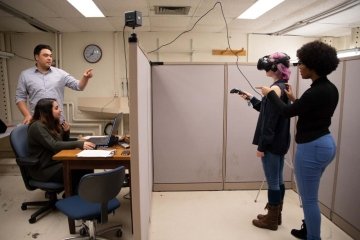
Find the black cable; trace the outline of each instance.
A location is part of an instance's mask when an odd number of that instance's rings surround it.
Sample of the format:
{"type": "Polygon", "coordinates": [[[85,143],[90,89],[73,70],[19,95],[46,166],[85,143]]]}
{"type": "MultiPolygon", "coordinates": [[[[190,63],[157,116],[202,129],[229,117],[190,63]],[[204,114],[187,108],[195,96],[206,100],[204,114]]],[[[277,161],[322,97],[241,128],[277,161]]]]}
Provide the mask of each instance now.
{"type": "Polygon", "coordinates": [[[149,54],[158,50],[165,46],[169,45],[175,41],[181,36],[186,33],[192,31],[198,22],[211,11],[215,8],[215,6],[219,3],[221,4],[220,2],[216,2],[213,7],[200,17],[194,24],[191,29],[185,31],[179,34],[175,39],[168,43],[162,45],[154,50],[153,50],[147,53],[149,54]]]}
{"type": "Polygon", "coordinates": [[[155,49],[147,53],[149,54],[159,50],[160,49],[165,46],[169,45],[174,42],[181,36],[184,34],[189,32],[192,31],[199,21],[215,8],[218,3],[220,6],[222,15],[225,23],[226,29],[227,42],[228,48],[236,57],[236,64],[237,68],[241,74],[253,90],[254,91],[259,95],[262,97],[262,95],[255,89],[247,78],[241,70],[238,63],[239,59],[238,55],[232,50],[230,45],[229,38],[229,34],[228,27],[224,13],[221,2],[216,2],[213,7],[200,17],[189,30],[187,30],[181,33],[173,40],[167,43],[162,45],[155,49]]]}
{"type": "Polygon", "coordinates": [[[222,14],[225,24],[226,28],[227,40],[228,48],[236,57],[236,64],[237,68],[241,74],[247,82],[252,89],[259,95],[262,97],[262,95],[255,89],[247,78],[241,70],[238,63],[239,58],[238,56],[231,48],[229,40],[228,26],[226,20],[223,10],[221,2],[218,2],[215,4],[220,3],[220,6],[222,14]]]}
{"type": "MultiPolygon", "coordinates": [[[[125,64],[125,68],[126,76],[125,74],[126,86],[127,95],[129,98],[128,89],[128,80],[127,65],[126,49],[125,41],[126,43],[125,38],[125,29],[126,25],[124,25],[123,30],[123,44],[124,52],[125,64]]],[[[122,81],[122,87],[124,93],[124,84],[122,81]]]]}
{"type": "Polygon", "coordinates": [[[104,104],[101,108],[101,112],[103,112],[104,108],[114,101],[115,99],[115,97],[113,97],[110,101],[104,104]]]}

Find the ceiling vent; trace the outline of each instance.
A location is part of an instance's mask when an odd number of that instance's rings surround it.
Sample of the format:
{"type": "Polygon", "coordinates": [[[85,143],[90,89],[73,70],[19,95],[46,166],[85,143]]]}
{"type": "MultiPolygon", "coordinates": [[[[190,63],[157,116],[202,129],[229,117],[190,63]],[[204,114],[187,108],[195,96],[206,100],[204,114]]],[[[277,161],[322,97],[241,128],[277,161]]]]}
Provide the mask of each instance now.
{"type": "Polygon", "coordinates": [[[190,6],[154,6],[155,8],[155,14],[160,15],[188,15],[190,8],[190,6]]]}

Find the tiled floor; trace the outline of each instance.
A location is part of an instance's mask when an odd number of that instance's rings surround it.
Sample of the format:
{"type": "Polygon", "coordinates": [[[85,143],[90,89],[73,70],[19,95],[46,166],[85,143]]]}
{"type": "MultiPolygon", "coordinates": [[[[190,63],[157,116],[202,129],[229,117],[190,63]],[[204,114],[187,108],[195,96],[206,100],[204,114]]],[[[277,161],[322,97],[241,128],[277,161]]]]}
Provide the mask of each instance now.
{"type": "MultiPolygon", "coordinates": [[[[149,240],[239,240],[247,239],[256,240],[271,240],[294,239],[290,234],[290,229],[300,227],[302,216],[302,210],[299,206],[298,196],[294,191],[288,190],[286,196],[283,213],[283,223],[277,231],[258,229],[252,225],[251,221],[258,213],[262,213],[266,202],[266,191],[262,191],[256,204],[254,200],[258,191],[210,191],[188,192],[157,192],[153,193],[151,216],[151,225],[149,235],[149,240]]],[[[44,194],[39,191],[30,192],[26,190],[20,176],[0,176],[0,240],[15,240],[28,239],[45,240],[62,239],[69,236],[67,218],[61,213],[56,211],[49,214],[34,224],[29,224],[28,219],[33,211],[29,209],[25,211],[20,210],[22,201],[42,199],[44,194]]],[[[108,226],[120,223],[124,226],[124,236],[120,239],[131,240],[130,209],[130,202],[122,197],[130,190],[123,188],[118,198],[122,201],[122,206],[116,212],[115,216],[110,216],[108,226]]],[[[322,239],[341,240],[347,240],[352,239],[339,228],[330,222],[327,218],[322,217],[322,239]]],[[[118,239],[109,234],[110,239],[118,239]]]]}
{"type": "MultiPolygon", "coordinates": [[[[303,218],[302,209],[300,208],[298,195],[292,190],[286,191],[283,213],[283,224],[275,231],[260,229],[252,225],[251,221],[259,213],[264,213],[264,207],[266,204],[266,191],[262,191],[256,203],[254,200],[258,191],[231,191],[177,192],[159,192],[153,194],[153,199],[152,220],[150,232],[150,240],[179,240],[183,239],[190,240],[241,240],[245,239],[256,240],[275,240],[296,239],[290,234],[291,228],[300,228],[301,222],[303,218]]],[[[322,239],[343,240],[353,239],[332,223],[326,217],[322,217],[322,239]]]]}
{"type": "MultiPolygon", "coordinates": [[[[44,193],[38,190],[30,192],[25,189],[21,176],[0,176],[0,240],[20,240],[24,239],[49,240],[59,240],[70,236],[68,228],[68,222],[66,217],[60,211],[54,211],[43,217],[37,222],[29,225],[28,220],[31,214],[35,211],[29,208],[25,212],[20,209],[22,201],[44,200],[44,193]]],[[[127,240],[132,239],[131,234],[130,205],[130,201],[122,197],[129,192],[129,188],[123,188],[118,197],[122,204],[115,215],[109,215],[109,223],[104,226],[123,225],[123,240],[127,240]]],[[[112,233],[105,235],[111,239],[118,239],[115,237],[110,237],[112,233]]],[[[103,226],[99,226],[99,230],[105,227],[103,226]]],[[[80,224],[78,221],[76,225],[80,224]]]]}

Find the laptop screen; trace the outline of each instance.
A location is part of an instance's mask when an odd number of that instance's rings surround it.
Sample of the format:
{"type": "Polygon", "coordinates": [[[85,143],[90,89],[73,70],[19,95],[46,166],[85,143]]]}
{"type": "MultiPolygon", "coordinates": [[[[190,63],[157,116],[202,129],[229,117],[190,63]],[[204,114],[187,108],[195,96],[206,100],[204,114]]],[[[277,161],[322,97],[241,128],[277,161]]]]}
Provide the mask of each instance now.
{"type": "Polygon", "coordinates": [[[110,136],[114,136],[118,134],[118,130],[122,117],[122,113],[119,113],[115,118],[113,121],[112,128],[110,135],[110,136]]]}

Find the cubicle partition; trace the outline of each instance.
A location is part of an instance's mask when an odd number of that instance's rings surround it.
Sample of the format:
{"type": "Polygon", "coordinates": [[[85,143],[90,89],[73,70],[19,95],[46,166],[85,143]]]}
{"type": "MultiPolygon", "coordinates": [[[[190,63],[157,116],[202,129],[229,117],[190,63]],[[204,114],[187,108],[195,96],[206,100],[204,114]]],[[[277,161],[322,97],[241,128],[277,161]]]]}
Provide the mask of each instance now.
{"type": "MultiPolygon", "coordinates": [[[[256,146],[251,144],[259,113],[237,94],[230,94],[230,89],[239,88],[252,94],[261,100],[261,96],[253,90],[244,77],[254,86],[270,85],[273,81],[266,76],[264,71],[257,71],[255,64],[242,65],[238,67],[234,64],[168,64],[152,66],[152,72],[153,124],[154,190],[212,190],[235,189],[252,189],[259,188],[264,178],[261,162],[256,156],[256,146]]],[[[286,167],[286,180],[289,187],[291,182],[291,167],[286,167]]],[[[292,147],[286,157],[289,166],[292,166],[292,147]]],[[[290,82],[295,82],[297,73],[296,68],[292,68],[293,74],[290,82]]]]}
{"type": "Polygon", "coordinates": [[[152,171],[152,137],[151,124],[152,120],[151,107],[151,68],[146,56],[137,45],[137,43],[129,43],[129,70],[130,114],[131,153],[131,195],[132,207],[133,229],[133,240],[148,240],[150,216],[153,178],[152,171]]]}
{"type": "MultiPolygon", "coordinates": [[[[355,239],[360,239],[360,191],[360,155],[358,154],[360,130],[360,108],[358,105],[360,101],[359,93],[360,91],[360,83],[359,79],[360,73],[360,58],[346,60],[342,63],[344,64],[342,78],[342,99],[339,111],[339,121],[337,158],[335,173],[334,194],[332,196],[333,201],[331,209],[331,219],[338,225],[347,232],[355,239]]],[[[328,185],[325,181],[323,184],[328,185]]]]}
{"type": "Polygon", "coordinates": [[[153,127],[154,181],[156,190],[186,190],[222,190],[223,178],[222,166],[224,151],[224,130],[223,126],[224,102],[224,81],[225,65],[205,64],[198,65],[185,64],[181,65],[160,65],[152,67],[153,127]]]}
{"type": "MultiPolygon", "coordinates": [[[[254,86],[270,85],[271,83],[263,71],[257,71],[255,64],[242,64],[238,66],[234,64],[173,64],[153,65],[152,68],[153,157],[154,179],[154,191],[203,190],[258,189],[264,178],[261,163],[255,155],[256,147],[251,143],[258,115],[241,97],[228,93],[233,88],[240,88],[260,98],[261,96],[252,89],[246,79],[254,86]]],[[[360,176],[360,158],[356,151],[358,147],[358,136],[360,136],[360,111],[358,106],[360,87],[360,58],[342,59],[337,69],[328,77],[338,88],[340,95],[340,101],[332,119],[331,131],[337,143],[337,156],[323,174],[319,192],[319,200],[322,213],[356,239],[360,239],[359,205],[360,199],[360,176]]],[[[291,122],[292,143],[289,151],[286,155],[285,179],[287,187],[291,186],[296,190],[292,168],[293,158],[296,145],[294,141],[296,117],[291,122]]],[[[298,97],[310,86],[311,80],[302,79],[296,67],[291,67],[292,72],[290,82],[298,97]]]]}
{"type": "MultiPolygon", "coordinates": [[[[328,217],[330,217],[332,205],[333,205],[333,197],[335,193],[335,189],[334,186],[336,178],[336,167],[338,163],[338,158],[337,156],[329,166],[328,166],[321,179],[319,193],[319,200],[322,213],[328,217]]],[[[339,145],[338,141],[339,135],[340,114],[342,103],[341,98],[342,100],[343,89],[342,85],[343,80],[344,66],[345,68],[344,62],[340,62],[337,70],[328,76],[329,80],[335,84],[338,89],[340,95],[339,98],[339,103],[336,109],[332,118],[332,123],[330,127],[330,130],[334,138],[337,145],[339,145]]],[[[301,79],[301,75],[298,82],[299,86],[298,96],[301,96],[305,90],[309,88],[312,82],[310,79],[301,79]]]]}
{"type": "MultiPolygon", "coordinates": [[[[268,86],[272,84],[272,78],[267,77],[264,71],[259,71],[254,64],[243,65],[239,66],[233,64],[228,66],[227,75],[224,80],[227,86],[226,93],[227,104],[225,106],[227,113],[225,117],[227,121],[226,142],[225,148],[226,150],[225,166],[226,173],[224,189],[254,189],[259,188],[259,183],[265,179],[260,159],[256,157],[256,152],[257,146],[252,145],[253,137],[257,122],[258,114],[250,105],[239,96],[228,94],[232,88],[239,88],[254,95],[258,99],[262,98],[260,90],[256,89],[252,89],[251,84],[254,88],[260,86],[268,86]]],[[[293,140],[288,153],[285,157],[286,164],[284,168],[284,179],[288,187],[290,187],[291,179],[293,148],[293,140]]],[[[297,77],[297,68],[291,67],[292,74],[290,76],[289,83],[293,85],[296,81],[297,77]]],[[[294,119],[292,119],[291,128],[291,135],[294,135],[294,119]]]]}

